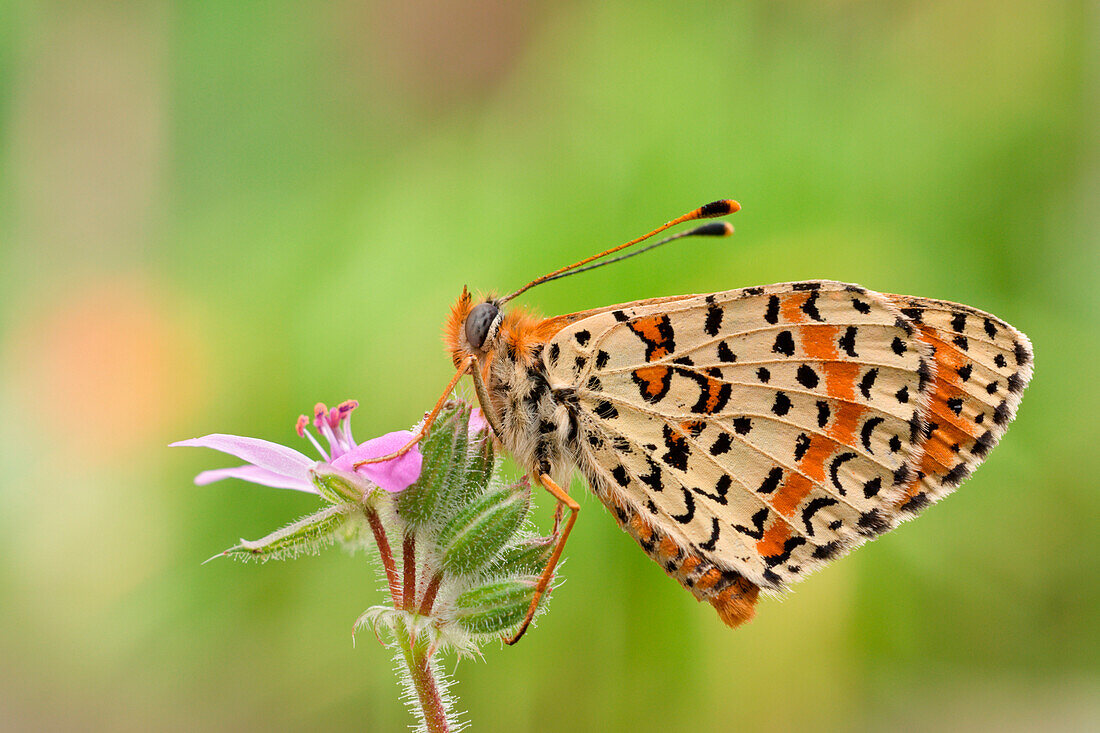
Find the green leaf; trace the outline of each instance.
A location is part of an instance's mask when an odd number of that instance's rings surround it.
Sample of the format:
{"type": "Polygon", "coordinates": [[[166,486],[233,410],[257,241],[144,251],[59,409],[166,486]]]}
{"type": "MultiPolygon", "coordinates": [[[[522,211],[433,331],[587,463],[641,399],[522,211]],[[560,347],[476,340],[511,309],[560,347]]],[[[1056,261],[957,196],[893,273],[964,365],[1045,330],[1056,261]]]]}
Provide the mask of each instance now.
{"type": "Polygon", "coordinates": [[[533,597],[535,586],[532,582],[520,580],[503,580],[493,582],[467,591],[458,596],[454,605],[454,620],[468,632],[478,634],[492,634],[501,632],[519,623],[524,617],[533,597]]]}
{"type": "Polygon", "coordinates": [[[245,560],[257,560],[263,562],[274,559],[290,559],[305,554],[318,554],[320,550],[333,544],[345,530],[348,523],[354,523],[350,516],[358,514],[357,508],[348,504],[328,507],[316,513],[303,518],[258,540],[253,541],[241,540],[239,544],[222,552],[220,555],[245,560]]]}
{"type": "Polygon", "coordinates": [[[518,483],[488,491],[461,510],[439,531],[438,541],[445,570],[456,575],[468,575],[476,572],[493,561],[517,531],[527,515],[530,503],[530,486],[524,483],[518,483]]]}

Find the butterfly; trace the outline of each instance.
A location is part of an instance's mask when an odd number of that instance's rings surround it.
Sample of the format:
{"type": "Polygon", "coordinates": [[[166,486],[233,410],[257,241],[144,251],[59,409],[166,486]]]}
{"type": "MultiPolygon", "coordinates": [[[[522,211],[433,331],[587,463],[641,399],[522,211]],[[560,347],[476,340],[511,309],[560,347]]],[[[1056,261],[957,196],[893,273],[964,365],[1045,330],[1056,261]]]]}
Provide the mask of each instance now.
{"type": "Polygon", "coordinates": [[[443,338],[457,369],[445,396],[463,375],[471,374],[482,410],[499,441],[555,498],[569,512],[524,622],[507,642],[514,643],[527,629],[581,508],[563,487],[576,469],[616,520],[661,567],[699,600],[709,602],[729,627],[751,620],[760,591],[780,592],[819,567],[913,516],[954,490],[990,452],[1010,424],[1032,372],[1033,352],[1027,336],[991,314],[951,302],[876,292],[857,285],[821,280],[643,300],[543,319],[504,304],[535,285],[603,265],[686,236],[726,236],[734,231],[727,222],[710,222],[617,258],[589,264],[683,222],[727,215],[741,207],[726,199],[698,208],[641,237],[537,279],[507,296],[474,298],[465,289],[449,315],[443,338]]]}

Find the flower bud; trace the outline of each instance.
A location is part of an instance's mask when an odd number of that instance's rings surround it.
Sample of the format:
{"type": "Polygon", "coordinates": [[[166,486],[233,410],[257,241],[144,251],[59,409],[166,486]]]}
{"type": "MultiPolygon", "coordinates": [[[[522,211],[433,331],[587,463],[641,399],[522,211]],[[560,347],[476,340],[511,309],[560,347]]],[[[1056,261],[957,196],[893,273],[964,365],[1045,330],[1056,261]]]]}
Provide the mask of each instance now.
{"type": "Polygon", "coordinates": [[[467,632],[478,634],[490,634],[499,633],[513,626],[521,621],[530,605],[535,589],[534,583],[520,580],[503,580],[489,583],[462,593],[454,602],[454,620],[467,632]]]}
{"type": "Polygon", "coordinates": [[[442,556],[444,569],[455,575],[468,575],[478,571],[493,561],[519,528],[528,512],[530,500],[530,487],[522,482],[489,491],[458,512],[440,531],[437,540],[442,556]]]}
{"type": "Polygon", "coordinates": [[[438,512],[443,504],[450,475],[455,469],[456,459],[464,462],[466,449],[466,410],[462,404],[446,405],[420,445],[423,461],[421,475],[415,483],[396,497],[398,512],[407,525],[414,530],[438,520],[438,512]],[[460,434],[462,439],[460,447],[455,445],[460,434]]]}

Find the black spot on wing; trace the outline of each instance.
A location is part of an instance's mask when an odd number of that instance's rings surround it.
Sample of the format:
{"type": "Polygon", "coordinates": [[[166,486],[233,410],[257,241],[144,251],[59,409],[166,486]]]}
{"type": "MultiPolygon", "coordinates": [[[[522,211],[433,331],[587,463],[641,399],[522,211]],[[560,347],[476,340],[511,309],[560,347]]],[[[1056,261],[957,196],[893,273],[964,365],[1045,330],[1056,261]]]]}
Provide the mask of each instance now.
{"type": "Polygon", "coordinates": [[[1004,368],[1007,366],[1007,362],[1003,354],[997,354],[994,358],[994,364],[999,368],[1004,368]]]}
{"type": "Polygon", "coordinates": [[[773,325],[778,323],[779,309],[779,299],[777,295],[770,295],[764,318],[766,322],[773,325]]]}
{"type": "Polygon", "coordinates": [[[708,451],[714,456],[724,454],[730,450],[732,442],[731,436],[727,433],[723,432],[716,439],[708,451]]]}
{"type": "Polygon", "coordinates": [[[824,400],[821,400],[816,402],[817,410],[817,422],[819,427],[823,428],[827,425],[831,412],[831,410],[828,402],[824,400]]]}
{"type": "Polygon", "coordinates": [[[806,539],[800,536],[795,537],[789,537],[784,543],[782,553],[777,555],[765,556],[763,558],[766,564],[770,567],[786,562],[790,557],[794,549],[806,543],[806,539]]]}
{"type": "Polygon", "coordinates": [[[687,463],[690,452],[685,436],[675,431],[666,424],[663,429],[663,435],[667,452],[660,458],[667,464],[682,471],[687,471],[687,463]]]}
{"type": "Polygon", "coordinates": [[[816,372],[807,364],[802,364],[797,368],[796,379],[801,385],[808,389],[815,389],[819,382],[819,378],[816,372]]]}
{"type": "Polygon", "coordinates": [[[841,495],[846,495],[846,491],[840,482],[838,475],[838,471],[842,464],[857,457],[857,454],[850,452],[844,452],[834,458],[831,462],[829,468],[829,475],[834,487],[838,489],[841,495]]]}
{"type": "Polygon", "coordinates": [[[712,337],[718,335],[723,318],[723,309],[719,306],[712,303],[708,308],[704,328],[705,332],[712,337]]]}
{"type": "Polygon", "coordinates": [[[816,305],[819,295],[819,291],[815,288],[812,293],[800,307],[801,310],[814,321],[821,322],[825,320],[820,314],[816,305]]]}
{"type": "Polygon", "coordinates": [[[619,414],[617,408],[612,404],[606,401],[600,401],[596,406],[594,410],[595,414],[602,419],[608,420],[618,418],[619,414]]]}
{"type": "Polygon", "coordinates": [[[840,541],[834,540],[823,545],[817,546],[812,553],[813,559],[824,560],[829,560],[836,556],[842,549],[842,545],[840,541]]]}
{"type": "Polygon", "coordinates": [[[1023,366],[1029,363],[1032,357],[1030,352],[1021,341],[1015,340],[1013,346],[1015,359],[1018,366],[1023,366]]]}
{"type": "Polygon", "coordinates": [[[750,528],[737,524],[730,525],[737,531],[753,539],[758,540],[762,539],[764,532],[764,525],[767,520],[769,512],[768,508],[764,508],[757,511],[750,519],[754,526],[750,528]]]}
{"type": "Polygon", "coordinates": [[[766,384],[770,381],[770,371],[764,367],[759,367],[756,373],[759,381],[766,384]]]}
{"type": "Polygon", "coordinates": [[[959,367],[956,371],[961,381],[965,382],[968,381],[972,373],[973,365],[968,362],[965,366],[959,367]]]}
{"type": "Polygon", "coordinates": [[[864,483],[863,490],[865,498],[871,498],[877,495],[881,489],[882,482],[880,477],[875,477],[864,483]]]}
{"type": "Polygon", "coordinates": [[[878,376],[878,368],[871,368],[865,373],[860,382],[859,388],[861,393],[865,399],[870,400],[871,398],[870,392],[878,376]]]}
{"type": "Polygon", "coordinates": [[[966,336],[959,335],[952,338],[952,343],[958,348],[963,351],[969,351],[969,342],[966,336]]]}
{"type": "Polygon", "coordinates": [[[811,438],[805,433],[800,433],[796,438],[794,450],[794,458],[796,462],[801,461],[811,444],[811,438]]]}
{"type": "Polygon", "coordinates": [[[731,363],[736,362],[737,357],[730,349],[729,345],[724,341],[718,343],[717,352],[719,360],[725,363],[731,363]]]}
{"type": "Polygon", "coordinates": [[[719,523],[717,517],[712,517],[712,527],[711,534],[708,540],[698,545],[699,548],[705,551],[713,551],[719,538],[719,523]]]}
{"type": "Polygon", "coordinates": [[[783,477],[783,473],[782,469],[778,467],[773,467],[757,490],[757,493],[764,494],[769,494],[775,491],[783,477]]]}
{"type": "Polygon", "coordinates": [[[736,433],[740,435],[747,435],[752,429],[752,422],[751,418],[742,416],[743,417],[738,417],[733,420],[733,426],[736,433]]]}
{"type": "Polygon", "coordinates": [[[618,464],[611,472],[612,476],[619,485],[625,487],[629,485],[630,479],[624,466],[618,464]]]}
{"type": "Polygon", "coordinates": [[[784,330],[777,335],[771,351],[780,354],[790,357],[794,354],[795,347],[792,333],[788,330],[784,330]]]}
{"type": "Polygon", "coordinates": [[[896,399],[900,403],[908,403],[910,398],[907,385],[903,385],[895,394],[896,399]]]}
{"type": "Polygon", "coordinates": [[[870,312],[872,306],[868,303],[863,301],[858,298],[852,297],[852,305],[855,310],[862,314],[866,314],[870,312]]]}
{"type": "Polygon", "coordinates": [[[548,351],[548,357],[550,365],[556,365],[560,355],[560,348],[557,343],[553,343],[550,347],[548,351]]]}
{"type": "Polygon", "coordinates": [[[920,308],[901,308],[901,313],[906,317],[917,323],[923,323],[923,310],[920,308]]]}
{"type": "Polygon", "coordinates": [[[685,489],[681,489],[685,503],[685,512],[680,515],[671,515],[671,518],[682,524],[689,524],[694,517],[695,511],[695,501],[691,493],[685,489]]]}
{"type": "Polygon", "coordinates": [[[858,329],[854,326],[848,326],[845,331],[844,335],[838,339],[838,344],[844,351],[847,355],[853,358],[858,358],[858,354],[855,349],[855,337],[858,329]]]}
{"type": "Polygon", "coordinates": [[[963,408],[963,398],[949,398],[946,402],[947,407],[957,416],[960,416],[963,408]]]}
{"type": "Polygon", "coordinates": [[[905,353],[907,349],[905,342],[899,337],[895,337],[891,344],[891,348],[895,354],[899,355],[899,356],[905,353]]]}
{"type": "Polygon", "coordinates": [[[722,474],[717,481],[714,489],[714,493],[707,492],[700,488],[694,488],[695,493],[713,500],[718,504],[723,506],[727,504],[727,493],[732,483],[731,477],[727,474],[722,474]]]}
{"type": "Polygon", "coordinates": [[[858,520],[857,525],[864,536],[873,537],[878,535],[890,529],[890,521],[876,508],[862,514],[858,520]]]}
{"type": "Polygon", "coordinates": [[[574,337],[578,344],[582,346],[586,345],[589,340],[590,340],[591,336],[590,332],[587,330],[580,330],[575,333],[574,337]]]}
{"type": "Polygon", "coordinates": [[[942,482],[944,486],[956,486],[962,482],[969,474],[971,469],[965,462],[960,462],[944,475],[942,482]]]}
{"type": "Polygon", "coordinates": [[[965,330],[967,317],[966,312],[956,312],[951,320],[951,325],[954,331],[961,333],[965,330]]]}
{"type": "Polygon", "coordinates": [[[810,501],[802,512],[802,520],[807,532],[811,537],[815,535],[811,522],[814,514],[821,509],[829,506],[836,505],[838,502],[834,499],[826,497],[817,497],[810,501]]]}
{"type": "Polygon", "coordinates": [[[991,431],[987,431],[977,438],[975,443],[970,452],[976,457],[980,459],[985,457],[993,447],[994,439],[993,435],[991,431]]]}
{"type": "Polygon", "coordinates": [[[792,404],[790,398],[782,391],[776,393],[774,402],[772,408],[771,407],[772,412],[778,416],[784,416],[790,411],[792,404]]]}
{"type": "Polygon", "coordinates": [[[646,456],[646,460],[650,470],[647,474],[643,474],[639,476],[639,480],[643,482],[653,490],[657,492],[663,491],[663,484],[661,480],[661,469],[653,460],[646,456]]]}
{"type": "Polygon", "coordinates": [[[859,440],[864,446],[864,450],[875,456],[875,451],[871,450],[871,435],[880,424],[884,422],[884,418],[880,417],[871,417],[859,430],[859,440]]]}
{"type": "Polygon", "coordinates": [[[595,365],[596,369],[601,369],[605,368],[608,362],[609,358],[609,353],[603,350],[598,350],[595,360],[595,365]]]}
{"type": "Polygon", "coordinates": [[[912,513],[917,513],[927,506],[931,503],[926,493],[922,491],[912,496],[899,507],[900,510],[912,513]]]}

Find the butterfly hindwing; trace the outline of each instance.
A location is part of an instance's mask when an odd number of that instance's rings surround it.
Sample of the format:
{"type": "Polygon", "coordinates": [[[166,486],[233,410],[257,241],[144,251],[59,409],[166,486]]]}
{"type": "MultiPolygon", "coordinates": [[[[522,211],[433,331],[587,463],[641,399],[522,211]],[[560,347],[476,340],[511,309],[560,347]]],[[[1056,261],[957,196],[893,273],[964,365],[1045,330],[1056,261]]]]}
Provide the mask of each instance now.
{"type": "Polygon", "coordinates": [[[678,544],[765,587],[777,588],[891,526],[920,467],[927,433],[922,416],[931,406],[935,364],[932,347],[910,319],[883,295],[841,283],[814,282],[784,284],[610,308],[562,327],[548,345],[558,357],[546,366],[552,386],[574,392],[583,462],[603,480],[593,487],[609,507],[611,497],[652,518],[678,544]]]}

